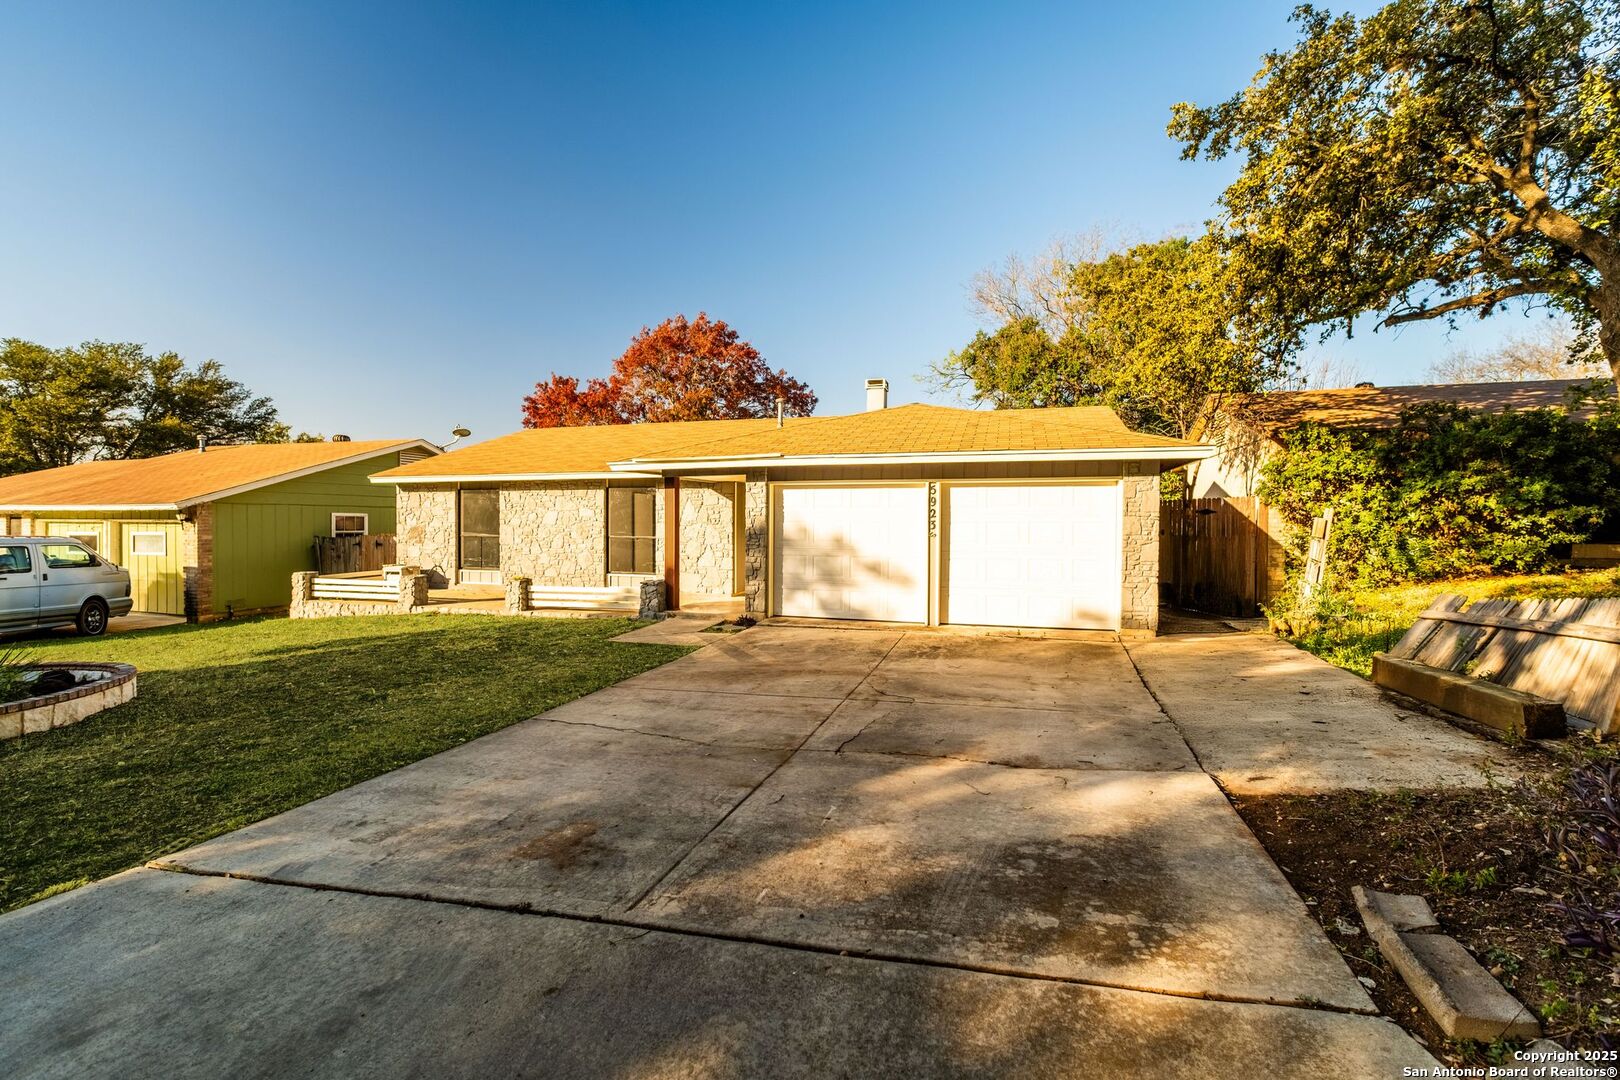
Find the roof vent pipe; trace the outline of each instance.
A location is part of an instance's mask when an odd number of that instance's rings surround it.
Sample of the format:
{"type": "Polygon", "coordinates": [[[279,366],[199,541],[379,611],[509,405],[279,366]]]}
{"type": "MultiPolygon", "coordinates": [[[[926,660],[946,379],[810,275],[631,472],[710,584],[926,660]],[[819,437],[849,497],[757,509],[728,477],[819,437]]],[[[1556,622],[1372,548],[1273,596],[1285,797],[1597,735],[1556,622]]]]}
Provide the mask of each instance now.
{"type": "Polygon", "coordinates": [[[866,412],[887,409],[887,403],[889,384],[887,380],[880,378],[876,379],[868,379],[865,384],[866,394],[866,412]]]}
{"type": "Polygon", "coordinates": [[[776,398],[776,415],[777,425],[780,429],[784,423],[785,398],[779,394],[776,398]]]}
{"type": "Polygon", "coordinates": [[[207,447],[207,438],[204,434],[197,437],[197,448],[199,453],[205,452],[207,447]]]}

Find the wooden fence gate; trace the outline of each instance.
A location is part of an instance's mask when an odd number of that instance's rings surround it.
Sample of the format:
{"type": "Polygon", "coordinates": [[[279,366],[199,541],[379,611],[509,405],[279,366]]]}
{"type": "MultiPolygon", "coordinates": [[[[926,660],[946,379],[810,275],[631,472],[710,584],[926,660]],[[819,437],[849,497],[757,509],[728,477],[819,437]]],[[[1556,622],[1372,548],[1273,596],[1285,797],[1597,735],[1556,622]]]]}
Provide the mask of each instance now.
{"type": "Polygon", "coordinates": [[[1166,501],[1161,504],[1160,572],[1166,600],[1175,606],[1219,615],[1253,617],[1284,588],[1286,575],[1280,515],[1254,496],[1166,501]]]}
{"type": "Polygon", "coordinates": [[[361,536],[318,536],[314,538],[317,570],[321,575],[380,571],[384,566],[396,562],[395,534],[369,534],[361,536]]]}

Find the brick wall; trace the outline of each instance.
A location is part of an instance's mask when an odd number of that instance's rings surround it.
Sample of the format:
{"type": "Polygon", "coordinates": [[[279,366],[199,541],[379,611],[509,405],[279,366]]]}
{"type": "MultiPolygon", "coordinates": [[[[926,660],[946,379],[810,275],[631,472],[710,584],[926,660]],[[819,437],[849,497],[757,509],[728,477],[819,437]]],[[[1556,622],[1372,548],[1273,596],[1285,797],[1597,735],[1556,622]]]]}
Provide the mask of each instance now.
{"type": "Polygon", "coordinates": [[[184,568],[184,605],[186,618],[191,622],[214,616],[214,516],[212,503],[202,503],[187,510],[182,525],[182,564],[184,568]]]}

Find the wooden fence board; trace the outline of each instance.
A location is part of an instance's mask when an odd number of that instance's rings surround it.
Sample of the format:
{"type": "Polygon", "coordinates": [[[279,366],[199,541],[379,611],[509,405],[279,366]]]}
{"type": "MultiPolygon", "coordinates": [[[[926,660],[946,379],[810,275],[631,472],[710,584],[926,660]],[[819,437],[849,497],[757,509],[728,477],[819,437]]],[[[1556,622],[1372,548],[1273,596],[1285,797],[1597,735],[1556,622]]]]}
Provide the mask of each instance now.
{"type": "Polygon", "coordinates": [[[1268,603],[1283,588],[1285,577],[1285,553],[1279,540],[1283,525],[1275,511],[1255,497],[1171,500],[1161,504],[1161,579],[1170,602],[1176,606],[1218,614],[1247,617],[1257,615],[1261,604],[1268,603]]]}
{"type": "Polygon", "coordinates": [[[369,534],[362,536],[318,536],[314,538],[317,572],[323,574],[356,573],[380,571],[384,566],[396,562],[395,534],[369,534]]]}
{"type": "Polygon", "coordinates": [[[1606,735],[1620,730],[1620,598],[1509,599],[1483,600],[1469,606],[1462,596],[1437,597],[1389,655],[1442,669],[1474,675],[1503,686],[1562,703],[1568,715],[1591,724],[1606,735]]]}

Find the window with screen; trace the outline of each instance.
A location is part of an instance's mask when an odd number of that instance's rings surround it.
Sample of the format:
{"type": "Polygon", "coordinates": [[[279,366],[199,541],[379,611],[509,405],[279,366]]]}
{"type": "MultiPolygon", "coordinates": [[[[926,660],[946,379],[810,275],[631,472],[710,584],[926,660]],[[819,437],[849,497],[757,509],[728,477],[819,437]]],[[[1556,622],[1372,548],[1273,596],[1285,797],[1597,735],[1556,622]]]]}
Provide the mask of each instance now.
{"type": "Polygon", "coordinates": [[[368,513],[333,513],[332,518],[332,536],[362,536],[368,533],[368,513]]]}
{"type": "Polygon", "coordinates": [[[612,573],[655,574],[655,512],[656,488],[609,488],[608,493],[608,571],[612,573]]]}
{"type": "Polygon", "coordinates": [[[92,567],[98,565],[98,561],[91,552],[76,544],[50,544],[41,546],[41,553],[47,567],[54,569],[67,569],[92,567]]]}
{"type": "Polygon", "coordinates": [[[469,569],[500,569],[500,528],[499,489],[467,489],[460,492],[460,509],[461,567],[469,569]]]}
{"type": "Polygon", "coordinates": [[[0,575],[23,573],[29,573],[32,569],[29,549],[25,546],[0,547],[0,575]]]}
{"type": "Polygon", "coordinates": [[[165,556],[167,552],[167,535],[163,532],[148,531],[130,533],[130,551],[133,556],[165,556]]]}

